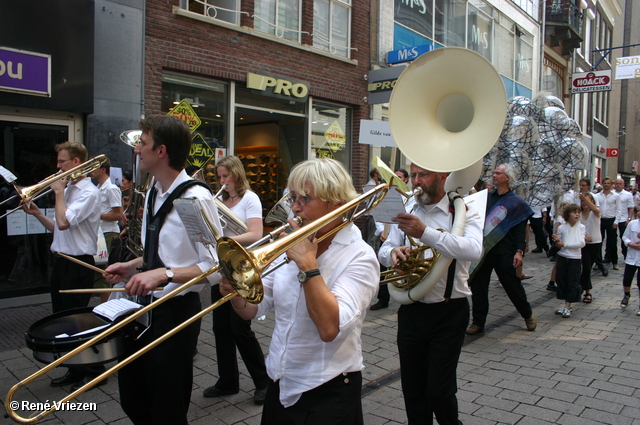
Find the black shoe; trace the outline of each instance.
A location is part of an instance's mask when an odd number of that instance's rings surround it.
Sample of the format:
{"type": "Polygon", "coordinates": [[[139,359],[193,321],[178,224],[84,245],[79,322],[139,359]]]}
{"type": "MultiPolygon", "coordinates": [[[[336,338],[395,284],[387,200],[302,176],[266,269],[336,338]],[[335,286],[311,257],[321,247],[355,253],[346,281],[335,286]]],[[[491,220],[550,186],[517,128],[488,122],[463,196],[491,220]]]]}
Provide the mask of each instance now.
{"type": "Polygon", "coordinates": [[[535,253],[540,253],[544,250],[541,248],[537,248],[535,249],[534,249],[530,252],[535,253]]]}
{"type": "Polygon", "coordinates": [[[239,393],[239,389],[232,390],[222,389],[214,385],[214,386],[206,388],[203,393],[204,398],[211,398],[218,397],[226,395],[231,395],[239,393]]]}
{"type": "Polygon", "coordinates": [[[554,256],[550,256],[549,259],[551,262],[555,262],[557,259],[555,255],[554,256]]]}
{"type": "MultiPolygon", "coordinates": [[[[86,384],[94,379],[97,375],[93,376],[94,375],[84,375],[81,380],[77,382],[72,386],[71,385],[70,391],[73,392],[79,389],[86,384]]],[[[108,378],[106,378],[100,381],[92,387],[87,390],[89,390],[99,386],[105,385],[108,381],[108,378]]]]}
{"type": "Polygon", "coordinates": [[[556,291],[556,289],[557,289],[555,284],[549,283],[546,287],[547,290],[550,291],[556,291]]]}
{"type": "Polygon", "coordinates": [[[256,389],[254,393],[253,400],[255,404],[260,405],[264,404],[266,397],[268,387],[263,387],[265,388],[256,389]]]}
{"type": "Polygon", "coordinates": [[[59,387],[64,386],[69,384],[73,384],[83,379],[84,375],[83,373],[73,368],[69,368],[66,373],[66,374],[61,377],[57,378],[51,380],[50,385],[52,387],[59,387]]]}
{"type": "Polygon", "coordinates": [[[385,302],[378,301],[378,302],[370,307],[370,310],[374,310],[373,311],[382,309],[388,307],[388,303],[383,303],[385,302]]]}
{"type": "Polygon", "coordinates": [[[602,267],[601,270],[602,276],[606,277],[607,275],[608,277],[609,271],[604,267],[602,267]]]}

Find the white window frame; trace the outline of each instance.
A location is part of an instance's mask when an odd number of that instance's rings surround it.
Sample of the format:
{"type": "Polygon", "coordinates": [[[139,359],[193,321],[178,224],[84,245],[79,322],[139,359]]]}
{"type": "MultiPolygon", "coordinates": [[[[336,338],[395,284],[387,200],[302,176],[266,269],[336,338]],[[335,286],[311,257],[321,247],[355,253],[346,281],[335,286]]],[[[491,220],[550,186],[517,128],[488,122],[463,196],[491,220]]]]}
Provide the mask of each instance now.
{"type": "MultiPolygon", "coordinates": [[[[252,17],[254,20],[254,29],[274,36],[280,39],[285,39],[297,43],[301,43],[301,35],[304,31],[301,30],[302,20],[302,14],[303,4],[302,0],[295,0],[298,4],[298,25],[297,29],[288,28],[280,26],[277,19],[279,12],[280,4],[282,0],[266,0],[269,2],[275,2],[275,6],[274,15],[269,17],[273,22],[268,21],[263,19],[256,14],[254,8],[254,13],[252,17]],[[265,23],[271,27],[273,27],[273,33],[263,31],[257,28],[256,20],[265,23]],[[286,33],[294,33],[297,35],[291,40],[284,37],[286,33]]],[[[253,7],[255,8],[255,2],[253,7]]]]}
{"type": "MultiPolygon", "coordinates": [[[[316,33],[315,28],[312,36],[314,40],[314,48],[322,50],[326,50],[335,55],[341,55],[337,50],[342,49],[346,50],[344,57],[350,58],[350,52],[357,49],[351,48],[352,10],[352,0],[324,0],[329,3],[328,26],[328,32],[329,38],[328,40],[316,33]],[[348,21],[346,31],[346,38],[347,42],[346,45],[340,45],[333,43],[333,36],[334,32],[333,17],[334,5],[339,3],[341,7],[344,7],[348,9],[348,21]],[[327,45],[328,49],[323,45],[316,44],[316,39],[327,45]]],[[[314,14],[314,26],[316,18],[315,13],[314,14]]],[[[314,7],[315,5],[315,0],[314,1],[314,7]]]]}

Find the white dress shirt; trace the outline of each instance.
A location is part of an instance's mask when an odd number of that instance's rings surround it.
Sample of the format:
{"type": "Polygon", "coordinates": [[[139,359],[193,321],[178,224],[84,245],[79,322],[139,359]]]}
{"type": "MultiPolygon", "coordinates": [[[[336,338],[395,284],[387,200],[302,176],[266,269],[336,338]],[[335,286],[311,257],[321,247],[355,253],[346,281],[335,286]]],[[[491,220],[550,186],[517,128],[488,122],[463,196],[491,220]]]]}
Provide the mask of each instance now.
{"type": "Polygon", "coordinates": [[[285,407],[290,407],[298,401],[302,394],[327,382],[344,372],[356,372],[364,369],[362,353],[361,331],[367,309],[379,286],[379,264],[373,250],[362,238],[361,232],[352,222],[335,235],[328,249],[317,260],[320,272],[327,286],[337,299],[339,306],[339,333],[332,342],[323,342],[308,312],[302,285],[297,280],[299,269],[293,261],[263,278],[264,298],[258,307],[256,317],[260,317],[275,308],[275,325],[266,362],[268,376],[275,381],[280,380],[280,402],[285,407]]]}
{"type": "Polygon", "coordinates": [[[84,255],[96,255],[100,216],[100,194],[98,188],[92,183],[90,179],[86,177],[74,184],[68,184],[64,191],[64,197],[67,207],[65,216],[70,225],[69,229],[59,230],[53,218],[55,224],[51,251],[75,256],[84,255]]]}
{"type": "MultiPolygon", "coordinates": [[[[203,273],[218,263],[214,255],[215,251],[210,251],[201,243],[193,242],[185,228],[177,211],[174,207],[168,214],[160,231],[158,254],[164,265],[171,268],[197,265],[203,273]]],[[[210,191],[198,185],[189,188],[180,196],[184,198],[198,198],[210,221],[221,234],[222,230],[213,196],[210,191]]],[[[191,179],[183,169],[166,192],[162,193],[161,186],[157,181],[154,185],[157,191],[154,207],[154,214],[158,211],[164,202],[178,185],[183,182],[191,179]]],[[[182,284],[172,282],[165,285],[163,291],[154,291],[154,296],[158,299],[182,284]]],[[[146,201],[142,221],[142,243],[145,244],[147,223],[147,204],[146,201]]],[[[204,284],[195,284],[178,295],[183,295],[192,291],[196,292],[203,289],[204,284]]],[[[208,281],[213,283],[218,281],[209,274],[208,281]]]]}
{"type": "Polygon", "coordinates": [[[617,224],[618,213],[620,206],[620,199],[618,195],[615,191],[611,191],[607,196],[603,191],[596,195],[597,200],[598,199],[601,212],[601,218],[616,218],[616,222],[617,224]]]}
{"type": "MultiPolygon", "coordinates": [[[[419,241],[437,250],[443,257],[457,259],[453,290],[451,295],[452,299],[467,297],[472,294],[467,285],[470,263],[479,259],[482,253],[483,237],[483,224],[480,216],[477,211],[469,207],[466,212],[466,223],[463,236],[455,236],[447,232],[451,229],[453,216],[449,211],[449,199],[446,195],[439,203],[431,206],[421,206],[417,201],[405,206],[408,212],[416,216],[427,226],[419,241]],[[445,233],[436,229],[446,229],[445,233]]],[[[398,225],[392,225],[387,239],[381,247],[378,256],[381,264],[387,267],[392,267],[391,251],[396,247],[409,245],[404,233],[400,231],[398,225]]],[[[433,289],[419,301],[426,303],[436,303],[444,301],[447,279],[446,272],[433,289]]]]}
{"type": "MultiPolygon", "coordinates": [[[[103,184],[98,186],[100,192],[101,202],[101,214],[103,214],[111,212],[113,208],[122,207],[122,196],[120,188],[107,179],[103,184]]],[[[118,225],[118,221],[108,221],[100,219],[100,226],[103,232],[103,233],[114,232],[120,232],[120,229],[118,225]]]]}
{"type": "MultiPolygon", "coordinates": [[[[636,243],[640,241],[640,220],[632,220],[628,225],[624,233],[622,238],[623,242],[627,245],[632,242],[636,243]]],[[[640,266],[640,250],[629,247],[627,251],[627,255],[624,263],[634,266],[640,266]]]]}
{"type": "MultiPolygon", "coordinates": [[[[621,190],[620,192],[616,192],[620,198],[620,202],[618,214],[618,218],[617,223],[626,222],[629,217],[629,209],[634,209],[635,203],[633,199],[633,195],[629,192],[625,190],[621,190]]],[[[633,214],[633,210],[631,216],[631,218],[633,214]]]]}
{"type": "Polygon", "coordinates": [[[587,244],[594,244],[602,242],[602,236],[600,228],[601,221],[599,216],[598,218],[593,212],[594,211],[589,211],[589,214],[586,220],[583,219],[581,214],[580,222],[585,226],[586,235],[592,238],[591,242],[587,242],[587,244]]]}

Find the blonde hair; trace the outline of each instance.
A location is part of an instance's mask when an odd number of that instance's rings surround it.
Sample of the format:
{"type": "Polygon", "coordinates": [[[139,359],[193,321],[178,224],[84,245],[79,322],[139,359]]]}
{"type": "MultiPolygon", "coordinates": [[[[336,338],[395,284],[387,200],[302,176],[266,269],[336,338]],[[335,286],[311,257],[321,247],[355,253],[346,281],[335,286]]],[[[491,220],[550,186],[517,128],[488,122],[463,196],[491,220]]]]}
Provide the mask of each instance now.
{"type": "Polygon", "coordinates": [[[88,158],[88,152],[85,146],[78,142],[74,142],[69,141],[62,143],[55,146],[56,153],[66,149],[69,155],[70,159],[79,158],[82,163],[86,162],[88,158]]]}
{"type": "MultiPolygon", "coordinates": [[[[234,181],[237,194],[242,198],[250,186],[242,163],[238,157],[234,156],[226,156],[218,161],[215,166],[216,177],[218,167],[223,166],[226,168],[229,174],[234,181]]],[[[225,190],[222,194],[223,201],[229,198],[229,193],[225,190]]]]}
{"type": "Polygon", "coordinates": [[[317,159],[311,159],[297,164],[291,171],[288,181],[288,186],[289,190],[298,192],[300,194],[308,194],[311,187],[314,189],[315,196],[323,201],[337,204],[349,202],[359,196],[354,187],[351,176],[340,162],[329,158],[319,158],[317,159]]]}

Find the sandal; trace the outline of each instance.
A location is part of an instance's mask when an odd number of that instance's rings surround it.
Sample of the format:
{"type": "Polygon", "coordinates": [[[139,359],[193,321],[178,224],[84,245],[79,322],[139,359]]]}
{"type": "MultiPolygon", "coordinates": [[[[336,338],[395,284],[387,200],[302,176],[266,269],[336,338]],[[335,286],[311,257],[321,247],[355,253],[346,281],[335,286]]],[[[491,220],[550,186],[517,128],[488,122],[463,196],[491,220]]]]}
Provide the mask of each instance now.
{"type": "Polygon", "coordinates": [[[531,275],[523,275],[519,277],[522,280],[524,280],[529,279],[534,277],[531,275]]]}
{"type": "Polygon", "coordinates": [[[583,303],[591,303],[593,299],[591,294],[585,294],[583,298],[583,303]]]}

